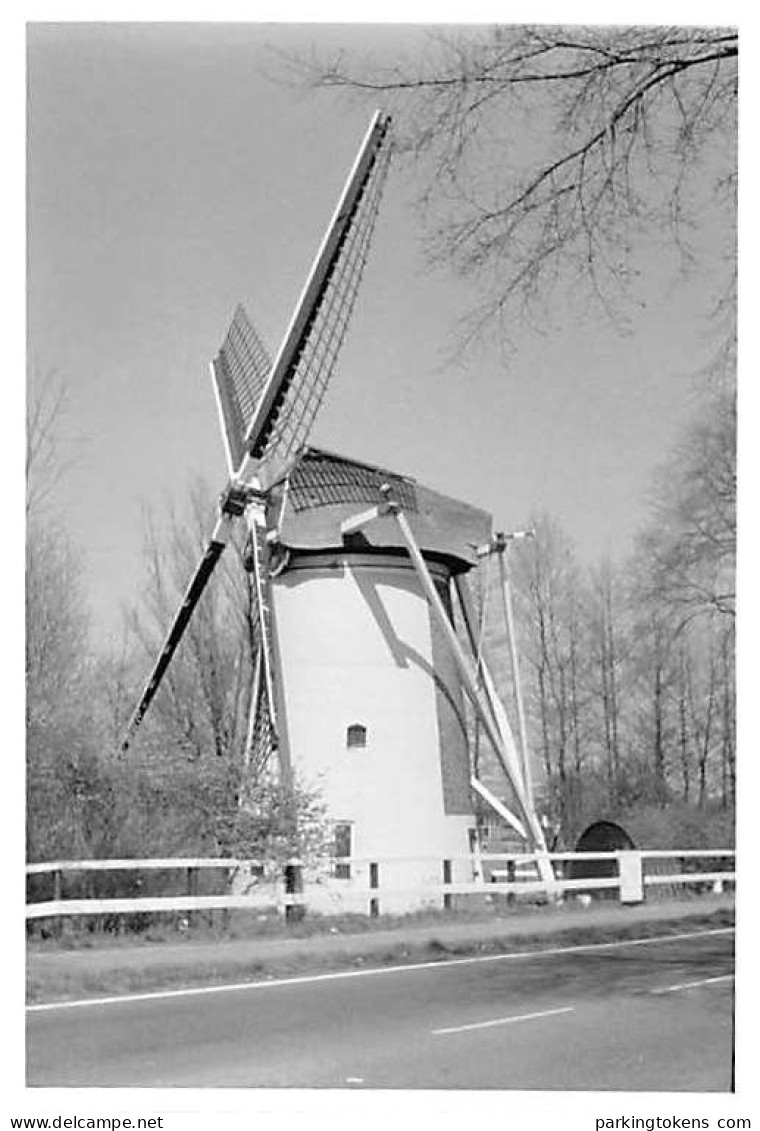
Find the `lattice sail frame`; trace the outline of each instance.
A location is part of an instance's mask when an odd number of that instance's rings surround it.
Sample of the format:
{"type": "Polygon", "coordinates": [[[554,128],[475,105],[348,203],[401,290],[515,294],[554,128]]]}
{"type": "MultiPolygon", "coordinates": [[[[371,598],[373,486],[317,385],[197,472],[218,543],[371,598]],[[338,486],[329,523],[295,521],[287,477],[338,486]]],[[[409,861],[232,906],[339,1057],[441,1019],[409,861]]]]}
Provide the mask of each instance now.
{"type": "MultiPolygon", "coordinates": [[[[368,255],[391,155],[390,141],[387,137],[380,145],[365,184],[353,207],[327,278],[310,313],[297,358],[279,399],[257,459],[262,463],[269,461],[285,464],[304,446],[334,370],[340,348],[344,340],[368,255]]],[[[233,472],[242,466],[245,455],[257,437],[247,438],[246,434],[272,368],[267,351],[242,307],[238,306],[226,337],[212,367],[230,468],[233,472]]]]}
{"type": "Polygon", "coordinates": [[[250,544],[253,568],[252,573],[256,614],[255,633],[257,650],[246,744],[245,761],[249,771],[249,780],[253,781],[272,760],[279,747],[275,690],[275,667],[271,595],[270,547],[267,542],[265,525],[254,520],[250,524],[250,544]]]}
{"type": "Polygon", "coordinates": [[[262,393],[272,367],[272,360],[261,338],[247,316],[243,306],[238,304],[229,329],[217,356],[212,363],[212,371],[219,409],[229,473],[233,475],[244,459],[246,431],[262,393]]]}
{"type": "Polygon", "coordinates": [[[354,212],[354,217],[341,246],[339,255],[312,320],[309,335],[299,359],[276,422],[267,441],[265,457],[285,462],[297,453],[305,444],[333,373],[340,348],[344,340],[366,263],[391,154],[390,145],[386,144],[381,149],[369,180],[354,212]]]}

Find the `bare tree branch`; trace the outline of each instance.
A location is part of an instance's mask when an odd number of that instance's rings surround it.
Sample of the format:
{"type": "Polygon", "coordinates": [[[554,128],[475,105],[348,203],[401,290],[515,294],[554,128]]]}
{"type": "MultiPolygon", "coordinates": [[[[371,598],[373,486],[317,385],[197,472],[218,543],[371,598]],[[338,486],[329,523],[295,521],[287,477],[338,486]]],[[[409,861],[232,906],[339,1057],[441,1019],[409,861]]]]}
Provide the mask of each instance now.
{"type": "Polygon", "coordinates": [[[396,116],[398,149],[415,164],[419,201],[428,229],[428,251],[433,261],[450,263],[477,283],[480,297],[469,319],[470,331],[493,325],[504,313],[523,313],[545,299],[557,283],[587,281],[592,297],[612,315],[624,309],[633,235],[640,230],[667,228],[688,264],[691,251],[685,232],[700,230],[706,204],[721,209],[729,244],[734,230],[738,35],[730,28],[553,28],[512,26],[438,33],[430,37],[428,53],[388,64],[381,59],[288,60],[301,82],[375,99],[380,93],[396,116]]]}

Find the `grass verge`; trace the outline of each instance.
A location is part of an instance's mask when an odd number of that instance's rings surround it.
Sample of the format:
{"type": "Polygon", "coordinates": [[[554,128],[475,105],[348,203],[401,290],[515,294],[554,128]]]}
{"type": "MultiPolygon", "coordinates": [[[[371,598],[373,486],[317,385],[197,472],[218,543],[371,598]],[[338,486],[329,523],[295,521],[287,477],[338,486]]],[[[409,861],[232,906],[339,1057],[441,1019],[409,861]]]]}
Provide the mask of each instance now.
{"type": "Polygon", "coordinates": [[[37,1003],[241,982],[386,965],[445,960],[455,957],[493,954],[657,936],[734,925],[734,907],[726,905],[712,908],[694,906],[687,915],[663,908],[657,917],[641,918],[624,912],[580,924],[557,913],[551,921],[537,916],[513,917],[496,922],[441,922],[424,926],[406,924],[406,929],[381,930],[349,935],[305,936],[279,940],[241,940],[168,947],[108,948],[97,952],[30,949],[27,965],[27,1001],[37,1003]]]}

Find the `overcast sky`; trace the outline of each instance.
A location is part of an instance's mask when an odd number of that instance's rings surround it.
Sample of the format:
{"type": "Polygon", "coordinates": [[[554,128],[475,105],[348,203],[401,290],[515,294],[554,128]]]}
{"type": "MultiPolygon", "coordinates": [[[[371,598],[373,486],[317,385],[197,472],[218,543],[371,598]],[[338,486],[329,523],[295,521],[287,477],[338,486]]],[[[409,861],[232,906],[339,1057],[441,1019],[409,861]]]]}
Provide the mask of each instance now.
{"type": "MultiPolygon", "coordinates": [[[[109,630],[118,624],[120,605],[138,596],[144,507],[171,497],[181,501],[195,473],[223,489],[225,465],[208,365],[240,300],[274,353],[370,115],[329,92],[313,94],[270,80],[279,65],[270,48],[308,50],[325,42],[372,46],[378,33],[362,26],[326,30],[268,25],[31,25],[29,33],[29,340],[36,371],[57,370],[69,389],[68,433],[76,438],[77,462],[58,496],[61,519],[87,553],[87,586],[98,625],[109,630]]],[[[671,288],[652,286],[633,333],[623,338],[603,320],[561,317],[548,334],[514,326],[512,353],[482,348],[457,368],[442,364],[452,327],[472,296],[463,282],[426,268],[420,248],[420,217],[408,207],[414,180],[392,169],[359,302],[328,398],[311,437],[313,443],[412,475],[427,485],[491,510],[498,528],[520,528],[534,511],[550,511],[575,540],[583,559],[626,553],[645,513],[645,494],[653,470],[667,453],[694,406],[694,372],[709,358],[711,338],[704,314],[709,288],[703,278],[671,288]]],[[[379,45],[415,46],[419,31],[386,29],[379,45]]],[[[653,279],[663,265],[652,260],[653,279]]]]}

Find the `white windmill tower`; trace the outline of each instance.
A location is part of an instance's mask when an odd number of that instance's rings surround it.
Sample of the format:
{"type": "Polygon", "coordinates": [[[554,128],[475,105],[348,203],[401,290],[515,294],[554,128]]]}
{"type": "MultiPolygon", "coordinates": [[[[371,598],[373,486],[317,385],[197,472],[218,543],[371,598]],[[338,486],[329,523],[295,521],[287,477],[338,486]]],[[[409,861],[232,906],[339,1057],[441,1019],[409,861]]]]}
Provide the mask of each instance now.
{"type": "MultiPolygon", "coordinates": [[[[220,515],[128,727],[121,749],[128,748],[156,692],[237,519],[248,523],[258,611],[258,647],[252,692],[247,754],[251,775],[275,764],[285,792],[292,789],[294,771],[305,783],[318,782],[335,825],[338,853],[365,860],[366,865],[337,870],[338,879],[366,885],[372,862],[383,866],[383,886],[407,888],[393,900],[383,899],[384,909],[405,909],[421,902],[413,888],[440,880],[442,860],[451,881],[473,876],[464,859],[473,847],[473,789],[492,804],[534,851],[546,850],[505,711],[475,645],[477,632],[465,578],[492,532],[486,512],[430,491],[406,477],[305,445],[342,343],[369,246],[390,156],[390,119],[377,112],[370,125],[274,362],[239,306],[212,368],[231,478],[220,500],[220,515]],[[471,774],[464,716],[464,696],[470,700],[507,779],[514,805],[507,809],[471,774]],[[452,592],[457,591],[472,648],[463,647],[453,627],[452,592]]],[[[552,870],[546,860],[540,872],[549,884],[552,870]]]]}

